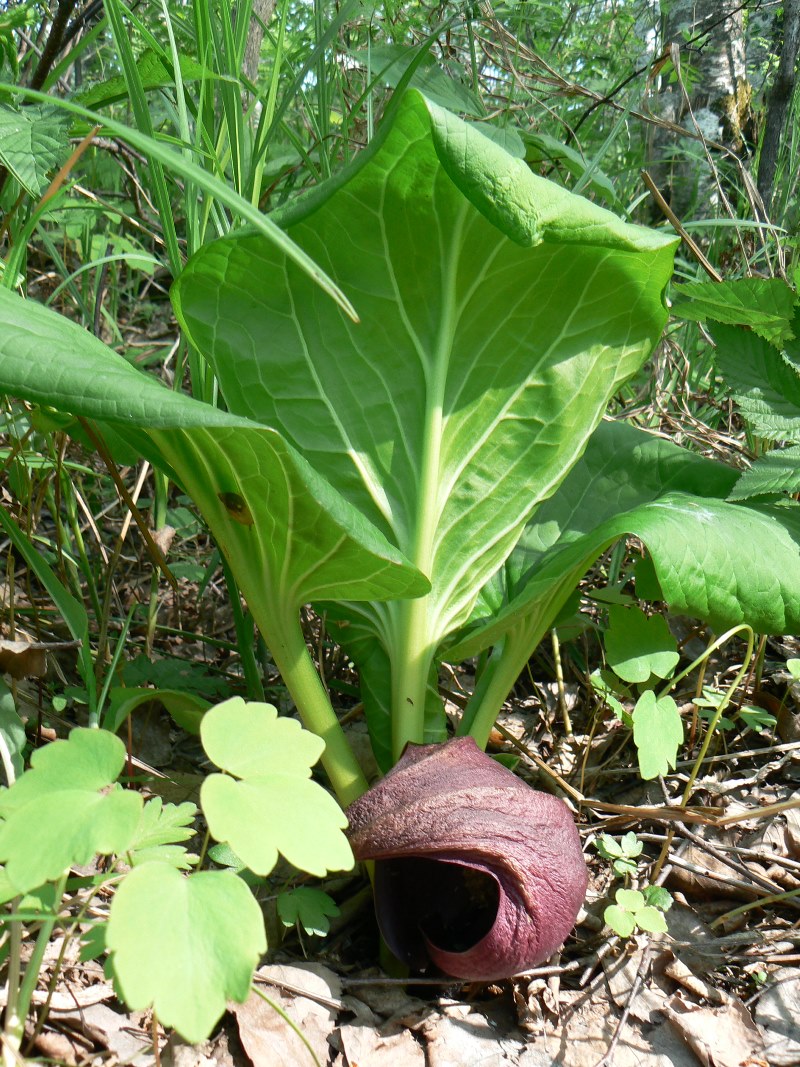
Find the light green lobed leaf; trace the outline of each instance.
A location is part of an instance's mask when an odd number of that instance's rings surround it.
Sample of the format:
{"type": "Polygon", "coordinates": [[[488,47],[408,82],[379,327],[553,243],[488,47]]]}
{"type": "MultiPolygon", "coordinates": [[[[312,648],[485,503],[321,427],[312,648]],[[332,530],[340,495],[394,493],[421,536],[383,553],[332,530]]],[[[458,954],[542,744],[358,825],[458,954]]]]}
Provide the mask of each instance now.
{"type": "Polygon", "coordinates": [[[254,969],[267,946],[261,910],[247,886],[235,875],[224,872],[200,872],[186,877],[167,864],[152,861],[132,870],[119,885],[111,906],[106,936],[115,983],[124,1001],[133,1010],[144,1010],[152,1005],[162,1025],[175,1028],[184,1039],[194,1044],[207,1038],[224,1011],[229,998],[241,1003],[248,997],[254,969]]]}
{"type": "Polygon", "coordinates": [[[233,698],[208,711],[201,725],[201,739],[210,759],[241,780],[222,774],[211,774],[201,786],[201,804],[213,838],[228,845],[249,869],[265,877],[274,867],[280,853],[297,868],[321,876],[331,870],[351,869],[354,862],[350,845],[342,832],[348,821],[338,804],[320,785],[310,779],[311,767],[322,754],[324,743],[293,720],[278,717],[274,706],[233,698]]]}
{"type": "Polygon", "coordinates": [[[668,696],[659,697],[652,690],[648,690],[639,697],[633,712],[633,738],[637,748],[639,767],[642,778],[648,780],[667,774],[675,768],[677,752],[683,740],[683,726],[678,708],[674,700],[668,696]]]}
{"type": "Polygon", "coordinates": [[[330,918],[340,915],[340,909],[328,894],[322,890],[311,886],[301,886],[289,891],[278,895],[277,902],[278,915],[284,926],[292,926],[299,922],[307,934],[325,937],[330,928],[330,918]]]}
{"type": "Polygon", "coordinates": [[[620,678],[629,683],[643,683],[648,681],[652,675],[662,678],[667,678],[680,660],[676,641],[669,629],[666,619],[660,615],[647,616],[639,607],[610,606],[609,611],[609,627],[604,640],[608,664],[620,678]]]}
{"type": "Polygon", "coordinates": [[[55,789],[14,809],[0,828],[0,862],[5,863],[7,876],[18,892],[25,892],[65,874],[71,866],[88,864],[95,855],[113,855],[123,853],[131,842],[140,817],[142,800],[139,794],[122,790],[118,787],[103,796],[89,789],[55,789]]]}

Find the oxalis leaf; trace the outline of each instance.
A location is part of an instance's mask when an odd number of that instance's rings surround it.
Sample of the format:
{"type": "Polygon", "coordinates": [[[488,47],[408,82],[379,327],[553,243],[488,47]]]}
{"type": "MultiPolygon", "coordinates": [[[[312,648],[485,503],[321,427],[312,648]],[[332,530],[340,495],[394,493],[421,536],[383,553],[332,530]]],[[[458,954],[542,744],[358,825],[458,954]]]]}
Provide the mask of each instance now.
{"type": "Polygon", "coordinates": [[[254,969],[267,944],[261,910],[247,886],[236,875],[225,872],[200,872],[186,877],[165,863],[149,862],[131,871],[119,886],[111,906],[106,936],[116,986],[129,1007],[137,1011],[153,1006],[161,1023],[173,1027],[188,1041],[196,1043],[207,1038],[223,1012],[228,998],[242,1003],[248,995],[254,969]]]}
{"type": "Polygon", "coordinates": [[[240,698],[233,698],[208,712],[201,723],[201,739],[211,761],[233,774],[211,774],[201,786],[201,804],[213,837],[227,844],[254,873],[265,876],[274,868],[279,852],[296,867],[320,876],[331,870],[351,869],[354,859],[343,830],[348,821],[338,804],[322,787],[310,779],[311,767],[320,757],[324,745],[318,737],[303,730],[297,721],[279,717],[273,705],[246,702],[240,698]]]}
{"type": "Polygon", "coordinates": [[[8,790],[0,794],[0,813],[5,819],[0,829],[0,862],[5,862],[7,879],[20,893],[59,877],[74,864],[86,864],[95,854],[108,855],[123,853],[134,838],[142,809],[140,794],[110,787],[122,770],[126,750],[120,740],[104,731],[75,729],[67,741],[57,741],[36,751],[32,758],[32,767],[8,790]]]}
{"type": "MultiPolygon", "coordinates": [[[[194,345],[211,360],[229,410],[274,427],[432,582],[428,598],[353,607],[350,622],[359,644],[354,656],[365,678],[364,697],[373,744],[384,769],[398,756],[407,740],[420,741],[434,733],[426,689],[442,641],[468,617],[480,588],[509,554],[534,508],[554,490],[581,453],[614,390],[645,360],[665,321],[662,292],[671,270],[674,241],[621,222],[616,217],[546,181],[471,126],[410,90],[370,149],[340,176],[293,204],[280,216],[292,239],[335,276],[356,302],[361,322],[356,326],[314,293],[283,256],[258,237],[241,234],[209,244],[194,257],[172,291],[176,310],[194,345]]],[[[350,599],[341,585],[329,599],[350,599]]],[[[441,736],[445,717],[438,701],[438,731],[441,736]]],[[[336,634],[347,645],[347,627],[336,634]]]]}

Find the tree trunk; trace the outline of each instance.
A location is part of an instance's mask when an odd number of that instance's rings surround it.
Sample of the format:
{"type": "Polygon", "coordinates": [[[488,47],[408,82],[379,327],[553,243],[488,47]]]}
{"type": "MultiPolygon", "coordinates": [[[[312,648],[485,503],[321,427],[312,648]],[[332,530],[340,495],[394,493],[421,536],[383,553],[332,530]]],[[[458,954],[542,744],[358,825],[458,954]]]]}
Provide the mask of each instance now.
{"type": "Polygon", "coordinates": [[[784,0],[783,11],[783,28],[779,64],[768,100],[766,120],[759,161],[757,185],[764,203],[769,212],[781,140],[796,81],[797,61],[800,50],[800,0],[784,0]]]}
{"type": "Polygon", "coordinates": [[[250,28],[246,44],[243,65],[243,73],[249,80],[255,84],[257,80],[261,48],[264,34],[263,27],[269,23],[276,5],[276,0],[253,0],[250,28]]]}
{"type": "MultiPolygon", "coordinates": [[[[747,78],[743,13],[740,0],[672,0],[670,4],[662,3],[664,51],[674,44],[680,47],[681,77],[686,94],[678,83],[665,84],[653,105],[653,111],[661,117],[694,133],[699,130],[706,139],[720,143],[738,153],[744,150],[750,133],[751,117],[751,88],[747,78]]],[[[711,210],[713,180],[707,169],[699,142],[659,127],[652,138],[650,172],[673,211],[680,217],[688,213],[701,214],[711,210]]]]}

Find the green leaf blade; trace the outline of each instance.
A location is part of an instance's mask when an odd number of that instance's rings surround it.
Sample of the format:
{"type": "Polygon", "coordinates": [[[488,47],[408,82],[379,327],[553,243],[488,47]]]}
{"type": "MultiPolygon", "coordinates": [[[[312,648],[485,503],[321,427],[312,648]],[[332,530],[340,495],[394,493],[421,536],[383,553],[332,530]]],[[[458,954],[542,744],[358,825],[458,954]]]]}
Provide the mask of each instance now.
{"type": "Polygon", "coordinates": [[[634,742],[637,748],[640,773],[646,781],[668,773],[675,768],[678,749],[683,742],[683,724],[675,701],[669,696],[658,697],[653,691],[647,691],[640,696],[633,713],[634,731],[634,742]]]}
{"type": "Polygon", "coordinates": [[[107,935],[115,981],[128,1006],[139,1011],[152,1005],[163,1025],[175,1027],[188,1042],[196,1043],[207,1038],[225,1009],[228,998],[241,1003],[248,997],[253,971],[267,943],[260,909],[246,885],[237,876],[223,872],[202,872],[186,877],[164,863],[148,863],[134,869],[119,886],[111,906],[107,935]]]}

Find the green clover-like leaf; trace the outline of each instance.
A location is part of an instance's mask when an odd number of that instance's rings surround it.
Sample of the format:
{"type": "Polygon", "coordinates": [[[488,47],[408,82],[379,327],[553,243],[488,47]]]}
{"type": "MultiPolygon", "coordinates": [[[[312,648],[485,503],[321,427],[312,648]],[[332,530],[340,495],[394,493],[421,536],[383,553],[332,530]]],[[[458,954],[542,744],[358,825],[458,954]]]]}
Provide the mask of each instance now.
{"type": "Polygon", "coordinates": [[[212,836],[228,845],[255,874],[267,875],[276,864],[279,852],[298,868],[320,876],[331,870],[349,869],[354,862],[349,843],[342,832],[348,821],[335,800],[319,785],[310,779],[311,767],[323,752],[323,741],[304,730],[296,721],[278,717],[275,707],[234,698],[207,712],[201,727],[201,739],[211,760],[241,780],[226,774],[211,774],[201,787],[201,802],[212,836]]]}
{"type": "Polygon", "coordinates": [[[300,886],[293,890],[279,895],[277,901],[278,915],[284,925],[290,927],[299,922],[307,934],[321,936],[327,934],[330,928],[330,918],[340,914],[339,907],[325,891],[312,886],[300,886]]]}
{"type": "Polygon", "coordinates": [[[654,615],[648,618],[639,607],[614,607],[609,608],[610,627],[605,639],[606,652],[609,664],[620,678],[629,683],[644,683],[654,674],[662,679],[668,677],[680,660],[676,642],[663,615],[654,615]]]}

